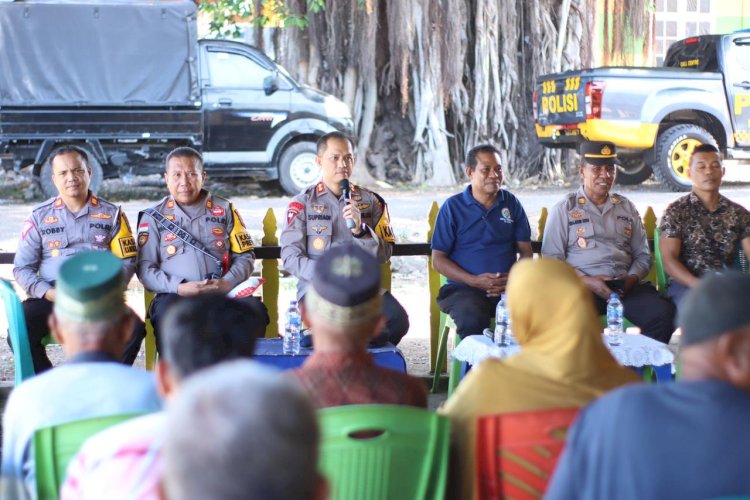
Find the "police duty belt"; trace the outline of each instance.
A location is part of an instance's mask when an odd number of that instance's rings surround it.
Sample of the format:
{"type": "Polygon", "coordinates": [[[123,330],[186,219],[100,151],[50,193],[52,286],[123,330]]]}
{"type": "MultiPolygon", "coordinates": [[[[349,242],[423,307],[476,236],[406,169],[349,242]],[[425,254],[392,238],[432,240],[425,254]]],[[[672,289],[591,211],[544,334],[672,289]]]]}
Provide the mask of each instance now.
{"type": "Polygon", "coordinates": [[[210,253],[206,247],[200,241],[187,231],[175,223],[166,218],[163,214],[153,208],[148,208],[143,211],[152,217],[161,227],[174,234],[175,236],[186,244],[209,257],[216,263],[219,273],[217,277],[221,277],[222,265],[222,261],[210,253]]]}

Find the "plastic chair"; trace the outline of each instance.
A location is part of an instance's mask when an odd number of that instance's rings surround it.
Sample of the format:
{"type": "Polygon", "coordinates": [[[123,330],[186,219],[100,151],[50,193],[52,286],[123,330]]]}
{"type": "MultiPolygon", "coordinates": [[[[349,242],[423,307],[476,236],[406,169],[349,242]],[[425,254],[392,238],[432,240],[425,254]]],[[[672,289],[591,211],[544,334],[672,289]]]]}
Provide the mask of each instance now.
{"type": "Polygon", "coordinates": [[[330,481],[332,500],[380,500],[392,498],[417,499],[443,499],[445,495],[449,455],[450,423],[448,419],[425,409],[392,405],[356,405],[323,409],[319,413],[321,432],[320,470],[330,481]]]}
{"type": "MultiPolygon", "coordinates": [[[[436,358],[435,368],[431,393],[435,393],[439,391],[440,376],[443,368],[443,364],[447,361],[447,347],[451,329],[456,331],[456,325],[452,318],[444,312],[440,312],[440,330],[441,332],[438,343],[438,350],[436,358]]],[[[465,368],[462,362],[455,360],[451,360],[448,375],[448,396],[452,394],[460,381],[465,368]]],[[[457,347],[461,340],[459,336],[455,333],[454,338],[453,350],[457,347]]]]}
{"type": "Polygon", "coordinates": [[[660,239],[660,232],[657,226],[654,229],[654,261],[656,277],[656,287],[662,297],[667,297],[668,281],[666,273],[664,270],[661,252],[659,243],[660,239]]]}
{"type": "Polygon", "coordinates": [[[148,371],[153,371],[158,356],[153,325],[148,315],[150,305],[155,295],[153,292],[144,289],[145,319],[145,327],[146,331],[145,344],[145,366],[148,371]]]}
{"type": "Polygon", "coordinates": [[[33,442],[37,489],[37,499],[57,499],[63,482],[66,476],[69,463],[85,441],[91,436],[107,428],[139,415],[141,414],[125,414],[81,420],[44,428],[37,430],[34,435],[33,442]]]}
{"type": "Polygon", "coordinates": [[[565,408],[485,416],[478,419],[477,432],[476,478],[481,499],[491,499],[508,498],[521,499],[542,498],[564,445],[568,429],[578,412],[578,408],[565,408]]]}
{"type": "Polygon", "coordinates": [[[5,309],[8,326],[8,334],[12,344],[14,353],[15,381],[16,386],[35,375],[30,345],[28,337],[27,328],[20,299],[18,297],[11,283],[5,280],[0,280],[0,291],[5,309]]]}

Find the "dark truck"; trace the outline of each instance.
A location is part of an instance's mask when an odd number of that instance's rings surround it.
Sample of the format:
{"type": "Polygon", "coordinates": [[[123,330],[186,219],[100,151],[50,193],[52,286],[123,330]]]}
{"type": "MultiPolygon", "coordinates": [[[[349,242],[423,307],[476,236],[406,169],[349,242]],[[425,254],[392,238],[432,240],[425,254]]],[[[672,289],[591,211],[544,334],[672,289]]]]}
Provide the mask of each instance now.
{"type": "Polygon", "coordinates": [[[297,83],[285,70],[252,46],[223,40],[197,40],[196,3],[181,1],[159,2],[110,2],[57,3],[36,1],[0,3],[0,159],[5,169],[18,169],[33,163],[33,172],[46,195],[55,195],[47,159],[58,143],[74,143],[87,149],[93,170],[92,186],[96,189],[103,178],[163,172],[163,160],[171,149],[185,144],[203,151],[205,168],[211,177],[241,177],[278,181],[290,195],[316,180],[319,172],[314,163],[315,141],[323,134],[335,130],[352,133],[352,119],[347,105],[331,96],[297,83]]]}
{"type": "Polygon", "coordinates": [[[575,147],[581,140],[611,141],[618,146],[619,160],[618,181],[624,184],[637,184],[649,178],[652,172],[662,184],[676,191],[688,190],[691,184],[687,176],[690,155],[696,145],[706,143],[714,144],[730,159],[750,159],[750,31],[723,35],[710,35],[688,38],[674,43],[669,49],[662,68],[640,68],[606,67],[546,75],[539,78],[534,93],[533,103],[537,137],[542,144],[549,147],[575,147]]]}

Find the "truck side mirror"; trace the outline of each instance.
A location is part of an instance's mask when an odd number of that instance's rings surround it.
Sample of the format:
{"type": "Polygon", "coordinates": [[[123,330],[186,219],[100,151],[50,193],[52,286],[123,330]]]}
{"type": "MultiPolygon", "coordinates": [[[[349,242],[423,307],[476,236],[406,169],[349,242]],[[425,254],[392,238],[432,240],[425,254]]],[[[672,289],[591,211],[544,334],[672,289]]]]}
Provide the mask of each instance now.
{"type": "Polygon", "coordinates": [[[269,96],[277,91],[279,88],[276,74],[270,75],[264,78],[263,83],[263,87],[265,95],[269,96]]]}

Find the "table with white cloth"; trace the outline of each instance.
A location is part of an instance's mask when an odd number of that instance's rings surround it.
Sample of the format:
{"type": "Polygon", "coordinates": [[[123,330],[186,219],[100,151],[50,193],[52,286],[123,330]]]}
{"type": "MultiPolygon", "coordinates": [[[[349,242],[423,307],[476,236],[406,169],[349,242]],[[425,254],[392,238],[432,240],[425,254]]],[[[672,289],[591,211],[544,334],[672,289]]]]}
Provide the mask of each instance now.
{"type": "MultiPolygon", "coordinates": [[[[604,343],[614,357],[621,365],[629,367],[642,375],[644,368],[649,367],[653,369],[657,382],[671,381],[674,370],[674,355],[666,345],[643,335],[623,335],[623,344],[615,346],[609,345],[605,339],[604,343]]],[[[471,335],[463,339],[453,351],[452,359],[462,362],[462,376],[467,372],[470,366],[476,365],[488,358],[502,359],[517,354],[521,349],[520,345],[504,346],[497,346],[491,339],[484,335],[471,335]]]]}

